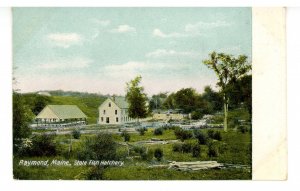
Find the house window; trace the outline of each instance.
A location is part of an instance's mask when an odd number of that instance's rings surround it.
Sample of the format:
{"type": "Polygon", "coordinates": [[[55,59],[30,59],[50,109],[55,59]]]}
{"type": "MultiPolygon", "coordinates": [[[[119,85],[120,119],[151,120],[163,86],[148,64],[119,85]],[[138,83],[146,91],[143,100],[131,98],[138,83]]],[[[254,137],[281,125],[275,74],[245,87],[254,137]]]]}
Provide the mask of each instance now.
{"type": "Polygon", "coordinates": [[[116,117],[116,122],[118,122],[118,117],[116,117]]]}
{"type": "Polygon", "coordinates": [[[111,103],[109,101],[109,107],[111,107],[111,103]]]}
{"type": "Polygon", "coordinates": [[[101,117],[101,122],[103,122],[103,117],[101,117]]]}
{"type": "Polygon", "coordinates": [[[105,115],[106,111],[107,110],[103,110],[103,114],[105,115]]]}
{"type": "Polygon", "coordinates": [[[109,117],[106,117],[106,123],[109,123],[109,117]]]}
{"type": "Polygon", "coordinates": [[[115,115],[117,115],[117,110],[115,110],[115,115]]]}

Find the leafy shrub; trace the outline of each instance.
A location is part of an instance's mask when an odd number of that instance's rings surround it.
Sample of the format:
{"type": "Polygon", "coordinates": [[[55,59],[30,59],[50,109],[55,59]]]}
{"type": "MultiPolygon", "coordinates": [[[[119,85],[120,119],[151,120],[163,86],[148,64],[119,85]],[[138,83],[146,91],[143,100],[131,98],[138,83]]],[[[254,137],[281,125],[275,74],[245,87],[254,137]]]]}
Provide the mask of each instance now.
{"type": "Polygon", "coordinates": [[[76,129],[72,131],[73,138],[76,139],[80,139],[81,134],[80,130],[76,129]]]}
{"type": "Polygon", "coordinates": [[[208,139],[207,135],[200,131],[195,131],[194,134],[195,134],[195,138],[197,139],[199,144],[206,144],[208,139]]]}
{"type": "Polygon", "coordinates": [[[222,154],[226,153],[229,149],[229,147],[227,143],[223,143],[219,145],[219,153],[222,154]]]}
{"type": "Polygon", "coordinates": [[[186,143],[182,144],[182,152],[187,153],[191,152],[192,150],[192,144],[190,143],[186,143]]]}
{"type": "Polygon", "coordinates": [[[217,143],[215,142],[210,142],[208,145],[208,156],[211,157],[215,157],[219,156],[219,148],[217,143]]]}
{"type": "Polygon", "coordinates": [[[238,127],[240,123],[239,122],[238,117],[230,117],[229,115],[228,122],[228,126],[229,128],[233,128],[238,127]]]}
{"type": "Polygon", "coordinates": [[[194,121],[195,120],[201,119],[204,115],[201,111],[197,110],[198,111],[194,111],[191,113],[191,117],[194,121]]]}
{"type": "Polygon", "coordinates": [[[147,128],[143,127],[139,128],[137,130],[141,136],[143,136],[147,130],[147,128]]]}
{"type": "Polygon", "coordinates": [[[177,139],[180,139],[182,141],[192,138],[193,135],[191,131],[180,129],[182,128],[176,128],[174,132],[177,139]]]}
{"type": "Polygon", "coordinates": [[[222,137],[220,131],[215,131],[211,129],[207,131],[207,133],[209,137],[209,138],[214,139],[220,141],[222,140],[222,137]]]}
{"type": "Polygon", "coordinates": [[[153,149],[149,149],[146,155],[147,155],[147,160],[150,161],[153,159],[154,154],[154,150],[153,149]]]}
{"type": "Polygon", "coordinates": [[[24,150],[22,154],[26,156],[56,156],[58,153],[57,147],[54,141],[55,135],[51,135],[44,134],[40,135],[36,135],[32,138],[31,145],[31,146],[26,148],[26,150],[24,150]]]}
{"type": "Polygon", "coordinates": [[[131,141],[130,140],[130,135],[127,131],[123,131],[121,135],[123,138],[124,136],[124,141],[127,142],[131,141]]]}
{"type": "Polygon", "coordinates": [[[210,128],[207,132],[208,137],[212,139],[214,139],[214,135],[215,131],[211,129],[210,128]]]}
{"type": "Polygon", "coordinates": [[[163,157],[163,150],[160,148],[156,148],[154,151],[154,156],[158,161],[162,161],[161,160],[163,157]]]}
{"type": "Polygon", "coordinates": [[[162,135],[163,133],[163,128],[156,128],[153,133],[155,134],[153,135],[162,135]]]}
{"type": "Polygon", "coordinates": [[[214,135],[213,136],[215,140],[221,141],[222,139],[222,137],[220,131],[215,131],[214,135]]]}
{"type": "Polygon", "coordinates": [[[175,152],[182,152],[182,144],[178,143],[174,143],[176,144],[173,144],[172,150],[175,152]]]}
{"type": "Polygon", "coordinates": [[[87,172],[86,177],[86,179],[91,180],[103,180],[104,168],[105,167],[99,166],[95,166],[97,167],[93,167],[87,172]]]}
{"type": "Polygon", "coordinates": [[[238,131],[244,134],[247,132],[248,132],[248,128],[245,126],[238,126],[238,131]]]}
{"type": "Polygon", "coordinates": [[[141,146],[135,146],[133,149],[135,153],[139,154],[141,158],[141,159],[146,160],[147,160],[148,156],[147,155],[147,149],[145,147],[141,146]]]}
{"type": "Polygon", "coordinates": [[[201,148],[199,144],[195,144],[192,148],[192,156],[195,157],[199,157],[200,156],[201,148]]]}
{"type": "Polygon", "coordinates": [[[117,146],[111,134],[104,133],[100,133],[95,137],[89,137],[85,139],[82,145],[82,150],[78,154],[78,158],[81,160],[112,160],[116,159],[117,154],[116,150],[117,146]]]}

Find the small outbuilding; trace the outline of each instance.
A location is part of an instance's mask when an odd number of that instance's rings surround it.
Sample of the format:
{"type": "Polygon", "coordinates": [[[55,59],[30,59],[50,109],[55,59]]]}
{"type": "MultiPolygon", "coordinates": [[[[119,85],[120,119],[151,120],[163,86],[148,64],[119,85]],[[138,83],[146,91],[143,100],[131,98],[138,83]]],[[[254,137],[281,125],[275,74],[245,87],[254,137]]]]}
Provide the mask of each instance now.
{"type": "Polygon", "coordinates": [[[36,117],[35,119],[37,124],[37,126],[54,127],[62,127],[87,124],[86,123],[87,119],[87,116],[75,105],[47,105],[36,117]]]}

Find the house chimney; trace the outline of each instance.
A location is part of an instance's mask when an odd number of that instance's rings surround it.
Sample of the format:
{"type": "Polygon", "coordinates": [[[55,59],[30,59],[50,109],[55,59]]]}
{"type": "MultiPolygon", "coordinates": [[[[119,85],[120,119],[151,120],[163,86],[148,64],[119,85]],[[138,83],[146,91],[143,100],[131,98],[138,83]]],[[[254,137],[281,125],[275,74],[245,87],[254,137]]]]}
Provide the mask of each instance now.
{"type": "Polygon", "coordinates": [[[112,98],[115,103],[115,95],[113,95],[112,98]]]}

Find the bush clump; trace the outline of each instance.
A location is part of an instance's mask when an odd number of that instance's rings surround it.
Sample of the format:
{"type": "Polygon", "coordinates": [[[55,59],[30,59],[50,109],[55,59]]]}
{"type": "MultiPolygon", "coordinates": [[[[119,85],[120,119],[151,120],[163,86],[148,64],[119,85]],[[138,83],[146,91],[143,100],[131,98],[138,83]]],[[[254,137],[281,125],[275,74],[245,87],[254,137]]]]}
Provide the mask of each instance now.
{"type": "Polygon", "coordinates": [[[72,135],[74,139],[80,139],[81,134],[80,130],[76,129],[72,131],[72,135]]]}
{"type": "Polygon", "coordinates": [[[201,152],[201,148],[199,144],[195,144],[192,148],[192,156],[195,157],[199,157],[201,152]]]}
{"type": "Polygon", "coordinates": [[[140,155],[141,159],[146,160],[147,158],[147,149],[145,147],[141,146],[134,146],[133,150],[135,153],[140,155]]]}
{"type": "Polygon", "coordinates": [[[195,120],[201,119],[204,115],[203,112],[199,111],[194,111],[191,113],[191,117],[194,121],[195,120]]]}
{"type": "Polygon", "coordinates": [[[178,127],[179,128],[176,128],[174,132],[177,139],[180,139],[182,141],[192,138],[193,135],[191,131],[185,130],[182,129],[178,127]]]}
{"type": "Polygon", "coordinates": [[[98,166],[91,168],[86,174],[86,179],[91,180],[103,180],[104,171],[104,167],[100,166],[98,166]]]}
{"type": "Polygon", "coordinates": [[[21,155],[26,156],[56,156],[58,153],[58,151],[56,143],[54,142],[55,136],[56,135],[51,135],[44,134],[40,135],[36,135],[32,138],[30,142],[30,146],[26,147],[23,148],[21,154],[21,155]]]}
{"type": "Polygon", "coordinates": [[[198,143],[203,145],[207,143],[208,138],[206,134],[200,131],[195,131],[194,134],[195,137],[198,141],[198,143]]]}
{"type": "Polygon", "coordinates": [[[220,141],[222,140],[222,137],[220,131],[216,131],[214,134],[214,139],[220,141]]]}
{"type": "Polygon", "coordinates": [[[78,158],[81,160],[112,160],[116,159],[117,155],[117,145],[113,139],[112,135],[110,134],[105,133],[101,133],[94,137],[90,137],[86,138],[82,144],[82,149],[78,154],[78,158]]]}
{"type": "Polygon", "coordinates": [[[121,135],[124,139],[125,142],[129,142],[130,140],[130,135],[127,131],[123,131],[121,134],[121,135]]]}
{"type": "Polygon", "coordinates": [[[178,143],[176,143],[172,146],[172,150],[175,152],[182,152],[182,144],[178,143]]]}
{"type": "Polygon", "coordinates": [[[207,131],[207,133],[208,137],[212,139],[214,138],[214,130],[210,129],[207,131]]]}
{"type": "Polygon", "coordinates": [[[238,131],[244,134],[247,132],[248,132],[248,128],[245,126],[239,126],[238,129],[238,131]]]}
{"type": "Polygon", "coordinates": [[[182,146],[182,152],[185,153],[190,153],[192,150],[192,146],[194,146],[190,143],[183,143],[182,146]]]}
{"type": "Polygon", "coordinates": [[[163,157],[163,150],[160,148],[156,148],[154,151],[154,156],[158,161],[162,161],[161,160],[163,157]]]}
{"type": "Polygon", "coordinates": [[[214,139],[220,141],[222,140],[222,137],[220,131],[215,131],[211,129],[207,131],[208,136],[209,138],[214,139]]]}
{"type": "Polygon", "coordinates": [[[145,135],[145,133],[147,130],[147,128],[143,127],[139,128],[137,130],[141,136],[145,135]]]}
{"type": "Polygon", "coordinates": [[[207,153],[209,157],[215,157],[219,156],[219,148],[217,143],[215,142],[210,142],[208,145],[208,153],[207,153]]]}
{"type": "Polygon", "coordinates": [[[153,133],[155,134],[153,135],[162,135],[163,133],[163,128],[156,128],[153,133]]]}

